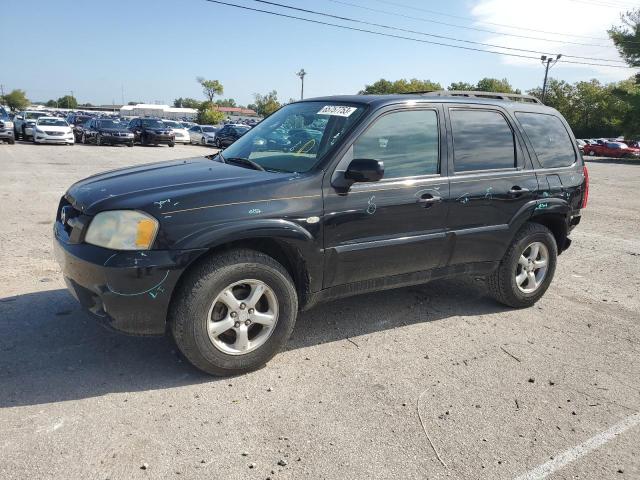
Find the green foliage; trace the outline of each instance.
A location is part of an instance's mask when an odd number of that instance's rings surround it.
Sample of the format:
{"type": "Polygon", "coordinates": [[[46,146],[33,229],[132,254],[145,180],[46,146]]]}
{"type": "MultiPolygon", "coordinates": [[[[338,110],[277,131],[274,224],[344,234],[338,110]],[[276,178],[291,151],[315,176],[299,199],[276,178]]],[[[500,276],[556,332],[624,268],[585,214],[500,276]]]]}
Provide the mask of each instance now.
{"type": "Polygon", "coordinates": [[[217,80],[208,80],[203,77],[197,77],[197,81],[202,86],[205,97],[211,102],[213,102],[214,96],[222,94],[224,90],[222,84],[217,80]]]}
{"type": "Polygon", "coordinates": [[[521,93],[521,91],[516,89],[514,90],[506,78],[503,79],[489,78],[486,77],[478,81],[475,89],[479,91],[491,92],[506,93],[521,93]]]}
{"type": "Polygon", "coordinates": [[[185,98],[180,97],[176,99],[175,99],[173,103],[173,106],[177,108],[189,108],[198,109],[201,103],[201,102],[195,99],[187,97],[185,98]]]}
{"type": "Polygon", "coordinates": [[[236,101],[234,99],[230,98],[228,99],[219,99],[215,101],[215,105],[223,107],[237,107],[236,101]]]}
{"type": "Polygon", "coordinates": [[[628,12],[621,16],[622,25],[613,27],[607,32],[618,50],[620,54],[630,66],[636,67],[640,67],[640,9],[628,12]]]}
{"type": "Polygon", "coordinates": [[[52,99],[46,102],[45,105],[47,107],[53,108],[58,106],[58,105],[57,101],[52,99]]]}
{"type": "Polygon", "coordinates": [[[273,90],[266,95],[254,94],[254,101],[255,111],[261,116],[265,117],[271,114],[277,110],[282,106],[278,101],[277,96],[277,91],[273,90]]]}
{"type": "Polygon", "coordinates": [[[209,125],[214,125],[223,122],[225,118],[225,114],[217,109],[214,103],[206,101],[201,103],[198,109],[197,120],[198,124],[209,125]]]}
{"type": "Polygon", "coordinates": [[[65,95],[65,96],[58,98],[57,102],[59,108],[71,108],[69,109],[77,108],[78,104],[78,103],[75,97],[70,95],[65,95]]]}
{"type": "Polygon", "coordinates": [[[419,80],[414,78],[409,80],[405,79],[400,79],[392,82],[385,79],[381,79],[370,85],[366,85],[364,89],[359,92],[359,94],[384,94],[405,93],[425,91],[442,90],[442,86],[438,83],[433,82],[429,80],[419,80]]]}
{"type": "Polygon", "coordinates": [[[23,90],[15,89],[10,92],[2,97],[2,102],[14,110],[22,110],[26,108],[30,103],[26,96],[26,94],[23,90]]]}
{"type": "MultiPolygon", "coordinates": [[[[638,88],[631,79],[616,83],[604,84],[595,79],[572,84],[552,78],[548,82],[545,103],[559,111],[567,120],[575,134],[577,138],[608,137],[616,136],[623,134],[632,138],[637,135],[638,127],[633,127],[640,124],[633,121],[634,107],[633,95],[638,88]]],[[[541,87],[526,92],[541,99],[541,87]]]]}
{"type": "Polygon", "coordinates": [[[477,89],[477,85],[466,82],[452,82],[447,88],[447,90],[469,91],[473,91],[477,89]]]}

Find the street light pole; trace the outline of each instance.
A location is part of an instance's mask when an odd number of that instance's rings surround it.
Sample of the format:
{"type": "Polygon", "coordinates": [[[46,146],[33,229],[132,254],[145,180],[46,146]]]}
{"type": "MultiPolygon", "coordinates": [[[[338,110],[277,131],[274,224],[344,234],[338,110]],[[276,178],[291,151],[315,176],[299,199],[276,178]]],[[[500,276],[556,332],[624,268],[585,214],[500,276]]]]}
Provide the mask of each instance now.
{"type": "Polygon", "coordinates": [[[303,69],[300,70],[300,71],[295,74],[300,77],[301,81],[301,100],[303,100],[304,96],[304,78],[307,74],[307,72],[303,69]]]}
{"type": "Polygon", "coordinates": [[[541,61],[545,68],[545,73],[542,92],[542,96],[541,100],[544,105],[546,95],[547,81],[548,77],[548,73],[551,67],[555,65],[560,59],[563,56],[560,54],[558,54],[555,59],[553,57],[544,55],[541,56],[541,61]]]}

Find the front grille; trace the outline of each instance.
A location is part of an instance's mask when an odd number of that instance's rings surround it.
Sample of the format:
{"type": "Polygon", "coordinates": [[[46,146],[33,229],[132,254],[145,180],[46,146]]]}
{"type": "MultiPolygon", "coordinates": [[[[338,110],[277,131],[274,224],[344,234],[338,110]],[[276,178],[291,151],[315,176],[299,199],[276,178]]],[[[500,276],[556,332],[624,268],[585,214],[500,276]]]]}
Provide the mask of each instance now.
{"type": "Polygon", "coordinates": [[[50,136],[62,136],[64,134],[63,132],[53,131],[45,131],[46,134],[50,136]]]}

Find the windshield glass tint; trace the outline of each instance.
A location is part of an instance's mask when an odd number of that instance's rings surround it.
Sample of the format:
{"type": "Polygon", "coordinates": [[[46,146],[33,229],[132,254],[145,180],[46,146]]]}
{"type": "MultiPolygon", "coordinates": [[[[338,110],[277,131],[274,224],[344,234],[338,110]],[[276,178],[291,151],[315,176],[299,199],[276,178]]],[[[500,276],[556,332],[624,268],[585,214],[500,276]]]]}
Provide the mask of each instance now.
{"type": "Polygon", "coordinates": [[[178,128],[180,129],[185,128],[182,125],[177,122],[163,121],[163,123],[167,126],[171,128],[178,128]]]}
{"type": "MultiPolygon", "coordinates": [[[[247,158],[259,164],[267,170],[290,172],[304,172],[312,168],[323,156],[360,118],[364,110],[364,106],[319,102],[301,102],[285,106],[248,131],[222,153],[225,158],[247,158]]],[[[235,127],[242,133],[241,127],[235,127]]]]}
{"type": "Polygon", "coordinates": [[[161,122],[157,120],[144,119],[141,123],[143,126],[153,128],[165,128],[165,127],[162,122],[161,122]]]}
{"type": "Polygon", "coordinates": [[[43,126],[68,126],[67,122],[61,119],[47,118],[43,118],[38,120],[38,125],[43,126]]]}
{"type": "Polygon", "coordinates": [[[110,129],[115,128],[122,128],[122,125],[118,122],[110,120],[103,120],[98,123],[99,128],[106,128],[110,129]]]}
{"type": "Polygon", "coordinates": [[[215,132],[217,131],[216,128],[212,127],[202,127],[202,131],[205,132],[215,132]]]}

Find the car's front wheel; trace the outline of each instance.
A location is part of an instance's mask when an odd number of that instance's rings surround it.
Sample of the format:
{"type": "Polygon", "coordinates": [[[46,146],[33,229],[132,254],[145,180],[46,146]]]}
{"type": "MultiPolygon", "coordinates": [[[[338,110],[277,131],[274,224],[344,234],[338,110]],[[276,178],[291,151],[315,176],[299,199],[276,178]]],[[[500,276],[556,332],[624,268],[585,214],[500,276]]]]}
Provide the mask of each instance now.
{"type": "Polygon", "coordinates": [[[547,290],[554,276],[557,259],[557,245],[553,235],[549,229],[539,223],[526,223],[517,234],[498,267],[488,279],[489,290],[493,297],[503,304],[517,308],[529,307],[539,300],[547,290]]]}
{"type": "Polygon", "coordinates": [[[265,254],[251,250],[235,250],[209,258],[190,272],[177,293],[171,308],[170,323],[172,332],[179,349],[194,366],[212,375],[235,375],[256,369],[262,366],[284,347],[294,327],[298,311],[297,293],[290,276],[281,264],[265,254]]]}

